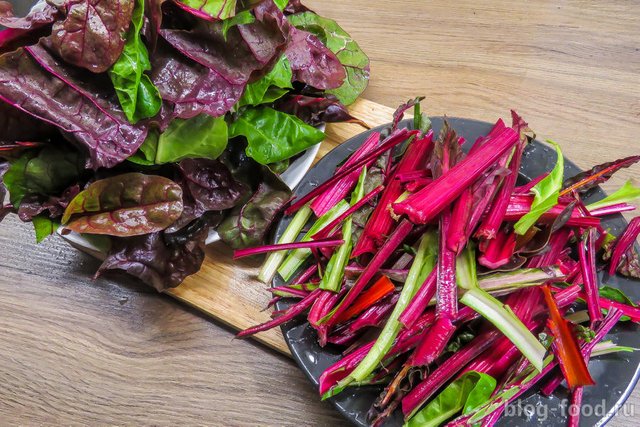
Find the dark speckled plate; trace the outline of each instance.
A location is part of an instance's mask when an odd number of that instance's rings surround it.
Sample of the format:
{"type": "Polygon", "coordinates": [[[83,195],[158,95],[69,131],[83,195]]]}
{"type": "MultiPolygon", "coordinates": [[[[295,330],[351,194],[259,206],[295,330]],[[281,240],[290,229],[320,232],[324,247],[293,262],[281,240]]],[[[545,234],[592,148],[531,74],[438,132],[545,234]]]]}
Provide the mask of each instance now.
{"type": "MultiPolygon", "coordinates": [[[[583,411],[580,424],[584,426],[603,425],[619,410],[633,390],[640,374],[640,352],[617,354],[596,358],[588,365],[597,385],[585,389],[583,403],[593,410],[583,411]]],[[[296,361],[316,387],[321,373],[340,358],[339,349],[331,346],[322,348],[317,344],[315,331],[305,322],[290,323],[282,328],[285,338],[296,361]]],[[[566,426],[565,416],[568,394],[562,387],[554,396],[547,398],[533,392],[526,396],[518,403],[522,409],[518,414],[504,418],[497,424],[512,426],[566,426]]],[[[331,177],[337,165],[360,146],[369,135],[370,131],[350,139],[330,152],[310,170],[294,192],[298,196],[306,194],[315,186],[331,177]]],[[[331,400],[338,410],[355,425],[366,426],[366,413],[381,389],[376,387],[349,388],[331,400]]],[[[553,168],[556,158],[555,150],[535,141],[525,152],[520,177],[524,182],[553,168]]],[[[467,119],[449,118],[451,125],[468,143],[465,147],[490,130],[492,124],[467,119]]],[[[627,323],[618,325],[608,337],[618,344],[640,348],[640,336],[637,325],[627,323]]],[[[640,285],[620,277],[610,277],[600,273],[601,282],[621,289],[634,300],[640,300],[640,285]]],[[[615,215],[606,220],[603,225],[617,235],[626,225],[621,215],[615,215]]],[[[571,161],[565,161],[565,176],[571,176],[581,171],[571,161]]],[[[290,219],[285,217],[276,228],[276,239],[282,233],[290,219]]],[[[594,201],[604,197],[604,192],[597,188],[587,200],[594,201]]],[[[397,426],[402,424],[401,414],[397,413],[386,425],[397,426]]],[[[436,135],[442,125],[442,118],[432,118],[436,135]]],[[[280,302],[276,308],[283,309],[288,306],[288,302],[280,302]]],[[[410,127],[410,121],[405,120],[402,125],[410,127]]]]}

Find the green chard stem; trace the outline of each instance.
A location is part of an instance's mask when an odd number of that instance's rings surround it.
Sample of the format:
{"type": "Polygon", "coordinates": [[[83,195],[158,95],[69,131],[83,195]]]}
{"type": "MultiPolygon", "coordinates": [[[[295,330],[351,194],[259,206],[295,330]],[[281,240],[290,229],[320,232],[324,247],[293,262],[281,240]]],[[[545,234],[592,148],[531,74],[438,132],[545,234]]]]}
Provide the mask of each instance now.
{"type": "Polygon", "coordinates": [[[490,322],[504,334],[522,353],[538,371],[542,370],[544,357],[546,353],[546,349],[513,312],[510,308],[479,287],[478,283],[476,266],[475,249],[473,245],[469,244],[458,258],[456,267],[458,284],[459,287],[466,290],[460,299],[462,303],[471,308],[490,322]]]}
{"type": "Polygon", "coordinates": [[[431,231],[424,234],[420,242],[417,253],[412,264],[398,301],[388,320],[370,351],[349,376],[338,382],[338,384],[322,396],[323,400],[338,394],[351,384],[363,381],[375,370],[388,352],[401,329],[403,325],[397,320],[409,304],[423,282],[435,266],[438,247],[438,238],[435,232],[431,231]]]}
{"type": "MultiPolygon", "coordinates": [[[[344,242],[336,251],[327,264],[326,271],[320,283],[320,289],[336,292],[340,289],[344,275],[345,269],[350,257],[353,248],[352,231],[352,216],[346,218],[342,228],[342,234],[344,242]]],[[[351,198],[350,206],[353,206],[363,198],[365,189],[364,184],[368,168],[364,167],[361,173],[357,184],[351,198]]]]}
{"type": "MultiPolygon", "coordinates": [[[[293,243],[311,216],[312,211],[309,205],[305,205],[297,211],[293,218],[284,231],[277,243],[293,243]]],[[[278,268],[285,258],[288,251],[284,250],[282,251],[272,252],[266,259],[258,275],[258,280],[264,283],[270,283],[275,275],[278,268]]]]}
{"type": "MultiPolygon", "coordinates": [[[[304,263],[308,256],[312,253],[310,249],[297,249],[290,252],[288,256],[284,260],[277,271],[285,281],[289,281],[295,273],[304,263]]],[[[300,241],[310,241],[312,236],[319,231],[349,208],[349,204],[346,200],[341,200],[330,210],[316,221],[300,241]]],[[[298,234],[304,225],[304,223],[298,230],[298,234]]],[[[310,210],[307,206],[304,207],[310,210]]]]}

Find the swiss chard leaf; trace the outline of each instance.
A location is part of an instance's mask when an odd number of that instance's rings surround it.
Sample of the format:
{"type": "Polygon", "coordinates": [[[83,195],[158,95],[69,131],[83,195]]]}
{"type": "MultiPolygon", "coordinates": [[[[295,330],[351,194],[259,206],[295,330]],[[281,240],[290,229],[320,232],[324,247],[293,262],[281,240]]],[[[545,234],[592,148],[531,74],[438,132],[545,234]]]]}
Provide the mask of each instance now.
{"type": "Polygon", "coordinates": [[[30,30],[52,23],[56,20],[58,13],[58,9],[44,0],[40,0],[34,5],[25,17],[16,17],[13,13],[13,5],[7,1],[0,1],[0,25],[9,28],[15,29],[30,30]]]}
{"type": "Polygon", "coordinates": [[[228,138],[228,131],[226,121],[221,117],[216,118],[202,114],[189,119],[174,119],[162,134],[150,133],[135,157],[128,160],[141,164],[160,164],[178,162],[184,159],[191,158],[217,159],[227,146],[228,138]]]}
{"type": "Polygon", "coordinates": [[[271,226],[277,215],[290,198],[291,190],[275,176],[260,183],[258,189],[246,204],[235,209],[220,225],[217,230],[222,240],[234,249],[239,249],[259,245],[263,242],[271,226]]]}
{"type": "Polygon", "coordinates": [[[582,194],[602,183],[607,181],[614,173],[623,168],[627,168],[640,161],[640,156],[630,156],[628,157],[597,165],[587,171],[582,172],[566,180],[563,185],[564,188],[563,193],[568,193],[575,190],[582,194]]]}
{"type": "MultiPolygon", "coordinates": [[[[301,3],[301,0],[289,0],[286,5],[284,9],[285,14],[289,15],[294,14],[311,11],[310,9],[305,6],[301,3]]],[[[280,0],[277,2],[280,3],[284,3],[284,1],[280,0]]]]}
{"type": "Polygon", "coordinates": [[[312,33],[292,27],[290,30],[290,40],[285,53],[291,65],[294,80],[307,84],[318,89],[335,89],[340,87],[346,79],[346,73],[339,60],[335,54],[325,46],[319,38],[312,33]]]}
{"type": "Polygon", "coordinates": [[[248,190],[246,186],[235,180],[228,168],[221,162],[217,160],[195,159],[185,159],[179,163],[179,168],[187,184],[185,184],[199,209],[199,211],[204,212],[212,210],[216,211],[230,209],[237,205],[247,194],[248,190]]]}
{"type": "Polygon", "coordinates": [[[289,26],[281,11],[270,1],[263,1],[252,10],[256,20],[252,23],[232,26],[223,35],[223,23],[208,23],[200,20],[192,30],[163,29],[159,31],[163,38],[184,55],[179,55],[164,43],[159,45],[152,59],[153,64],[152,79],[159,90],[163,99],[174,104],[174,112],[177,117],[190,118],[202,112],[216,117],[225,114],[237,103],[247,82],[267,73],[273,64],[280,56],[286,45],[289,26]]]}
{"type": "Polygon", "coordinates": [[[557,154],[557,159],[556,164],[550,174],[543,179],[531,189],[534,195],[534,199],[530,211],[518,220],[514,227],[516,234],[524,235],[537,221],[543,214],[557,204],[560,191],[562,189],[564,168],[564,159],[559,146],[552,141],[546,141],[554,146],[557,154]]]}
{"type": "Polygon", "coordinates": [[[636,307],[638,306],[625,294],[619,289],[613,288],[608,286],[604,286],[599,289],[600,295],[605,298],[618,302],[636,307]]]}
{"type": "Polygon", "coordinates": [[[131,123],[135,123],[141,119],[155,116],[160,110],[162,103],[159,91],[144,72],[151,69],[151,65],[146,47],[142,41],[140,33],[143,24],[144,14],[144,0],[136,0],[136,4],[132,17],[132,25],[129,31],[122,53],[116,62],[109,70],[109,74],[124,112],[131,123]]]}
{"type": "Polygon", "coordinates": [[[622,203],[632,202],[640,197],[640,187],[635,187],[630,179],[619,189],[613,193],[609,195],[603,199],[588,205],[587,208],[590,211],[599,208],[615,204],[622,203]]]}
{"type": "Polygon", "coordinates": [[[278,100],[274,107],[276,110],[291,114],[299,118],[306,123],[313,126],[317,126],[323,123],[346,122],[358,123],[365,127],[368,127],[365,123],[351,116],[345,106],[332,96],[324,97],[312,97],[301,95],[289,95],[278,100]]]}
{"type": "Polygon", "coordinates": [[[245,10],[240,12],[234,16],[223,21],[221,30],[225,41],[227,41],[227,34],[229,29],[237,25],[246,24],[250,24],[255,22],[255,18],[253,14],[249,10],[245,10]]]}
{"type": "Polygon", "coordinates": [[[159,43],[156,51],[152,58],[152,81],[158,89],[163,99],[173,104],[173,114],[180,118],[191,118],[203,113],[216,117],[224,115],[235,105],[241,96],[244,88],[244,83],[232,83],[216,72],[198,64],[183,56],[178,54],[164,43],[159,43]]]}
{"type": "Polygon", "coordinates": [[[22,221],[29,222],[35,217],[44,213],[50,218],[58,218],[62,216],[69,203],[80,191],[80,186],[77,183],[64,190],[60,196],[45,196],[34,194],[29,194],[23,198],[18,209],[18,216],[22,221]]]}
{"type": "Polygon", "coordinates": [[[128,173],[94,182],[76,196],[69,204],[65,211],[61,222],[66,228],[80,233],[101,234],[116,236],[133,236],[151,233],[165,229],[181,216],[183,208],[181,187],[167,178],[137,173],[128,173]]]}
{"type": "Polygon", "coordinates": [[[85,68],[95,73],[101,73],[107,71],[121,55],[125,42],[125,37],[130,25],[135,0],[66,0],[63,7],[66,12],[66,19],[55,22],[52,29],[52,46],[63,60],[71,64],[85,68]]]}
{"type": "Polygon", "coordinates": [[[599,288],[599,295],[604,298],[634,307],[638,307],[638,305],[632,300],[620,289],[614,288],[608,286],[604,286],[599,288]]]}
{"type": "Polygon", "coordinates": [[[248,108],[229,126],[230,137],[242,136],[246,137],[248,144],[246,154],[261,164],[266,165],[289,158],[324,140],[324,133],[317,129],[306,124],[296,117],[265,107],[258,108],[248,108]]]}
{"type": "Polygon", "coordinates": [[[269,72],[258,81],[248,84],[238,104],[239,106],[248,105],[256,105],[273,102],[287,93],[287,89],[293,88],[291,82],[293,77],[291,67],[285,55],[283,55],[269,72]]]}
{"type": "Polygon", "coordinates": [[[146,13],[145,14],[149,22],[148,29],[148,34],[145,34],[146,39],[152,52],[154,52],[157,45],[158,33],[162,24],[163,16],[163,12],[162,7],[166,0],[144,0],[146,13]]]}
{"type": "Polygon", "coordinates": [[[45,122],[38,120],[18,109],[6,103],[0,101],[0,129],[2,129],[2,136],[0,139],[12,143],[19,141],[41,141],[45,140],[53,134],[55,134],[55,127],[45,122]]]}
{"type": "Polygon", "coordinates": [[[13,7],[11,3],[6,1],[0,1],[0,28],[7,27],[4,29],[0,29],[0,53],[8,52],[12,51],[21,46],[37,43],[39,38],[47,35],[50,30],[46,27],[53,22],[59,17],[59,13],[58,9],[44,0],[37,2],[25,17],[16,17],[13,13],[13,7]]]}
{"type": "Polygon", "coordinates": [[[96,277],[109,270],[122,270],[140,279],[160,292],[168,288],[177,286],[188,276],[197,272],[200,268],[204,259],[204,252],[202,248],[209,229],[209,223],[205,217],[196,221],[177,233],[169,235],[163,232],[158,232],[145,235],[126,238],[112,238],[111,247],[105,260],[96,273],[96,277]]]}
{"type": "Polygon", "coordinates": [[[41,243],[45,238],[54,233],[58,226],[56,222],[49,217],[40,215],[40,216],[33,217],[32,222],[34,227],[36,239],[36,243],[41,243]]]}
{"type": "Polygon", "coordinates": [[[281,10],[284,10],[287,6],[289,2],[289,0],[273,0],[274,4],[281,10]]]}
{"type": "Polygon", "coordinates": [[[222,20],[230,18],[235,15],[236,4],[236,0],[175,0],[176,4],[185,10],[200,18],[210,20],[222,20]]]}
{"type": "Polygon", "coordinates": [[[469,413],[474,409],[487,402],[491,396],[497,384],[496,379],[486,374],[473,371],[464,374],[450,384],[434,399],[424,408],[414,415],[406,424],[407,427],[435,427],[441,425],[450,418],[459,413],[465,414],[469,413]]]}
{"type": "Polygon", "coordinates": [[[251,77],[266,71],[279,57],[286,45],[289,26],[281,11],[271,2],[265,1],[254,9],[256,19],[253,23],[234,26],[227,31],[225,42],[221,23],[207,23],[201,20],[193,30],[160,29],[160,34],[165,40],[184,55],[201,65],[215,72],[229,83],[245,85],[251,77]]]}
{"type": "Polygon", "coordinates": [[[348,105],[354,102],[367,86],[369,77],[369,59],[355,41],[333,20],[321,17],[313,12],[305,12],[299,14],[291,15],[287,18],[295,27],[303,29],[316,35],[337,57],[345,69],[346,77],[343,84],[339,87],[328,91],[339,99],[343,104],[348,105]]]}
{"type": "Polygon", "coordinates": [[[28,46],[28,53],[22,49],[0,56],[0,96],[7,102],[36,118],[59,127],[71,140],[76,141],[85,146],[91,156],[90,167],[111,167],[121,162],[135,152],[144,140],[147,132],[145,128],[129,124],[126,118],[110,95],[108,80],[104,81],[102,76],[88,76],[81,70],[63,66],[56,60],[40,45],[28,46]]]}
{"type": "Polygon", "coordinates": [[[136,153],[128,158],[127,161],[140,165],[149,166],[156,164],[156,156],[158,144],[159,134],[154,131],[150,131],[147,136],[145,140],[136,153]]]}
{"type": "Polygon", "coordinates": [[[77,152],[48,146],[38,152],[30,151],[24,153],[21,157],[11,164],[4,176],[4,183],[10,194],[10,200],[14,207],[18,208],[26,195],[33,194],[48,196],[60,192],[76,181],[81,173],[83,160],[77,152]]]}

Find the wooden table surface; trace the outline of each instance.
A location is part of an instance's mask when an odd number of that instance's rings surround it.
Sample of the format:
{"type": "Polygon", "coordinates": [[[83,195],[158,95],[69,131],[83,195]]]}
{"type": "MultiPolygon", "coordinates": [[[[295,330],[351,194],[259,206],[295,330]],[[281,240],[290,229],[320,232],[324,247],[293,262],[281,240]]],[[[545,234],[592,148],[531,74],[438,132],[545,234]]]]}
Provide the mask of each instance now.
{"type": "MultiPolygon", "coordinates": [[[[345,425],[330,405],[322,402],[292,361],[249,341],[232,340],[233,333],[164,295],[159,295],[121,276],[92,281],[90,277],[99,264],[54,238],[37,247],[30,227],[10,216],[0,227],[0,425],[345,425]]],[[[516,108],[541,136],[560,142],[567,156],[583,167],[640,152],[640,18],[635,1],[414,1],[316,0],[305,2],[324,16],[334,18],[359,41],[372,60],[372,78],[365,97],[391,107],[416,95],[428,96],[423,108],[431,114],[469,117],[492,121],[516,108]]],[[[605,188],[609,189],[640,173],[639,167],[622,172],[605,188]]],[[[631,418],[616,417],[610,425],[639,425],[631,418]]],[[[640,404],[637,390],[630,402],[640,404]]]]}

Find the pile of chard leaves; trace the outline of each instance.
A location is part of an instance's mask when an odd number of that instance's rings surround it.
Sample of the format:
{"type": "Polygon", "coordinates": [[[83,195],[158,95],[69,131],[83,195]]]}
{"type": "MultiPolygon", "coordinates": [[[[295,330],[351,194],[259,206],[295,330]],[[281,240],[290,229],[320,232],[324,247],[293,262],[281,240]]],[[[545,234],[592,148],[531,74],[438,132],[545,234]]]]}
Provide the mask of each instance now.
{"type": "Polygon", "coordinates": [[[15,16],[10,2],[0,2],[0,74],[0,220],[10,211],[34,225],[38,243],[63,224],[66,229],[107,239],[110,250],[99,272],[115,269],[126,271],[160,290],[176,286],[187,276],[198,271],[204,257],[203,244],[210,227],[218,227],[221,238],[235,248],[260,244],[283,206],[290,200],[291,192],[279,177],[291,160],[325,137],[316,126],[326,122],[353,121],[345,107],[356,99],[368,84],[369,60],[352,38],[330,19],[320,17],[296,0],[227,1],[209,0],[40,0],[25,17],[15,16]]]}

